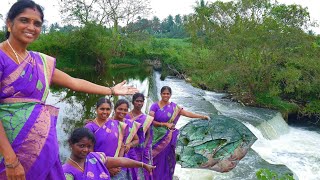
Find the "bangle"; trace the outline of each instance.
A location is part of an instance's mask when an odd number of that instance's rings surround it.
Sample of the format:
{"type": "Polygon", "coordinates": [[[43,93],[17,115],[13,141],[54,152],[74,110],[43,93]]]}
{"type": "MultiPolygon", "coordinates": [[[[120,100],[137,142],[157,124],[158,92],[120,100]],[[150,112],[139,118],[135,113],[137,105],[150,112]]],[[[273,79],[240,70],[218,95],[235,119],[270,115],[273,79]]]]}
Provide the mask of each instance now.
{"type": "Polygon", "coordinates": [[[14,162],[10,164],[8,164],[4,163],[6,168],[16,168],[20,163],[19,159],[16,157],[16,158],[15,162],[14,162]]]}
{"type": "Polygon", "coordinates": [[[141,162],[141,165],[143,169],[143,162],[141,162]]]}
{"type": "Polygon", "coordinates": [[[114,87],[107,87],[109,88],[111,92],[111,96],[115,95],[114,91],[114,87]]]}
{"type": "Polygon", "coordinates": [[[161,121],[160,124],[161,128],[163,125],[163,123],[161,121]]]}

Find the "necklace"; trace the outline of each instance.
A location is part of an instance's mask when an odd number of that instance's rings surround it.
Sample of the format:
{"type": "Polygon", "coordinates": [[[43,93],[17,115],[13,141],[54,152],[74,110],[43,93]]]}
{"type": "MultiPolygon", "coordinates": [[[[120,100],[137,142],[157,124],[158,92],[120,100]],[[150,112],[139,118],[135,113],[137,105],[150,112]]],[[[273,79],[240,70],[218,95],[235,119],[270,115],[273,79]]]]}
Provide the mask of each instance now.
{"type": "Polygon", "coordinates": [[[98,122],[96,118],[95,117],[94,121],[100,128],[101,126],[98,122]]]}
{"type": "Polygon", "coordinates": [[[68,159],[78,166],[82,171],[83,173],[84,170],[78,163],[69,157],[68,159]]]}
{"type": "MultiPolygon", "coordinates": [[[[20,56],[21,60],[25,59],[21,57],[14,49],[8,39],[6,40],[9,46],[15,55],[19,65],[21,63],[19,59],[20,56]]],[[[28,53],[26,50],[27,54],[28,54],[28,53]]]]}
{"type": "Polygon", "coordinates": [[[131,110],[130,114],[132,115],[133,119],[140,116],[142,113],[140,111],[140,114],[138,114],[135,116],[131,110]]]}

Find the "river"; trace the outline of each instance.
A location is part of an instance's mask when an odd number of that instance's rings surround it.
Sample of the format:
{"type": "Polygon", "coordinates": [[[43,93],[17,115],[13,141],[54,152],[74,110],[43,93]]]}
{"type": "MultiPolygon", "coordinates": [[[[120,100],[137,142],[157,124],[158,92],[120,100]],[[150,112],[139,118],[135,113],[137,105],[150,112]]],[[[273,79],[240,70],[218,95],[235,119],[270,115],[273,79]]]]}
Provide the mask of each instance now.
{"type": "MultiPolygon", "coordinates": [[[[206,170],[181,168],[178,164],[176,168],[175,175],[181,180],[212,179],[231,179],[248,180],[255,179],[255,172],[262,168],[267,168],[279,172],[289,172],[290,170],[294,173],[295,179],[306,180],[315,180],[320,178],[320,154],[319,150],[320,138],[320,131],[316,129],[288,126],[278,112],[266,109],[249,107],[243,106],[224,98],[225,94],[216,93],[195,88],[183,80],[172,77],[168,77],[161,82],[159,73],[150,71],[145,72],[139,71],[132,72],[132,67],[131,70],[116,70],[99,76],[93,73],[79,73],[74,75],[101,84],[113,84],[123,79],[127,79],[128,83],[139,88],[141,92],[148,96],[148,101],[144,107],[145,109],[154,101],[159,98],[159,89],[164,85],[168,85],[173,89],[172,100],[189,111],[210,115],[217,114],[236,119],[240,121],[248,127],[258,138],[247,155],[240,162],[237,167],[230,172],[226,173],[220,173],[206,170]]],[[[70,152],[66,141],[70,133],[75,127],[79,127],[83,125],[84,119],[89,118],[94,116],[94,104],[99,96],[80,93],[75,93],[62,89],[55,89],[50,93],[47,102],[60,108],[57,127],[60,150],[60,156],[63,162],[70,152]]],[[[182,116],[177,127],[181,127],[191,120],[182,116]]],[[[130,96],[120,97],[130,100],[130,96]]]]}

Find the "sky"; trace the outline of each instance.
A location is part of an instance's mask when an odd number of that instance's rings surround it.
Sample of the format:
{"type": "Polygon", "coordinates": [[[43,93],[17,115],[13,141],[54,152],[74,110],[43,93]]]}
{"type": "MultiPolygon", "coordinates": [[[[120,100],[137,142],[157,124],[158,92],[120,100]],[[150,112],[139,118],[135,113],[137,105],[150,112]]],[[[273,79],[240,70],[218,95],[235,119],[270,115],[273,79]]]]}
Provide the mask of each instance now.
{"type": "MultiPolygon", "coordinates": [[[[192,13],[197,0],[150,0],[150,4],[152,9],[152,13],[149,17],[155,16],[159,17],[161,20],[165,18],[170,14],[173,15],[180,14],[182,15],[192,13]]],[[[60,22],[60,18],[58,0],[33,0],[37,3],[44,7],[45,20],[47,20],[49,24],[51,24],[56,22],[60,22]]],[[[307,7],[310,13],[311,19],[317,21],[320,25],[320,0],[278,0],[278,2],[288,4],[298,4],[303,7],[307,7]]],[[[11,6],[17,0],[1,0],[0,13],[5,18],[7,12],[11,6]]],[[[320,27],[314,28],[312,29],[318,34],[320,34],[320,27]]],[[[3,26],[4,22],[3,20],[0,20],[0,26],[3,26]]],[[[216,0],[207,0],[210,2],[214,2],[216,0]]],[[[221,0],[224,1],[229,1],[227,0],[221,0]]]]}

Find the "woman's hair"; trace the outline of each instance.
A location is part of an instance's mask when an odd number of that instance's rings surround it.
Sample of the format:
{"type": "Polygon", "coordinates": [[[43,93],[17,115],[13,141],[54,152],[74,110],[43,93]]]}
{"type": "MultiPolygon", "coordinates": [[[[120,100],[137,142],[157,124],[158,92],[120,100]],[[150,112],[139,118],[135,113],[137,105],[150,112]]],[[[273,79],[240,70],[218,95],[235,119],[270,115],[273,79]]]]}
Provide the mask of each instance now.
{"type": "Polygon", "coordinates": [[[68,141],[71,145],[79,142],[82,138],[86,137],[93,142],[94,145],[96,141],[95,138],[94,134],[88,129],[83,127],[82,127],[83,128],[78,128],[76,129],[72,132],[70,137],[69,137],[68,141]]]}
{"type": "MultiPolygon", "coordinates": [[[[9,19],[12,23],[13,21],[13,20],[27,8],[37,9],[40,12],[42,23],[44,20],[43,8],[39,5],[34,2],[35,1],[29,0],[20,0],[18,1],[12,5],[7,15],[7,22],[9,19]]],[[[6,34],[6,38],[8,39],[10,34],[11,33],[7,31],[6,34]]]]}
{"type": "Polygon", "coordinates": [[[162,93],[166,90],[168,90],[171,95],[172,93],[172,91],[170,87],[168,86],[163,86],[160,91],[162,93]]]}
{"type": "Polygon", "coordinates": [[[111,108],[112,106],[111,101],[108,99],[104,97],[100,98],[96,103],[96,109],[98,109],[102,104],[106,103],[110,105],[111,108]]]}
{"type": "Polygon", "coordinates": [[[119,99],[116,103],[114,109],[115,111],[116,109],[116,108],[123,104],[126,104],[128,107],[129,109],[129,104],[127,100],[123,99],[119,99]]]}
{"type": "Polygon", "coordinates": [[[144,102],[145,98],[144,95],[141,93],[137,93],[133,95],[132,100],[132,102],[133,104],[135,100],[139,97],[141,97],[143,100],[144,102]]]}

